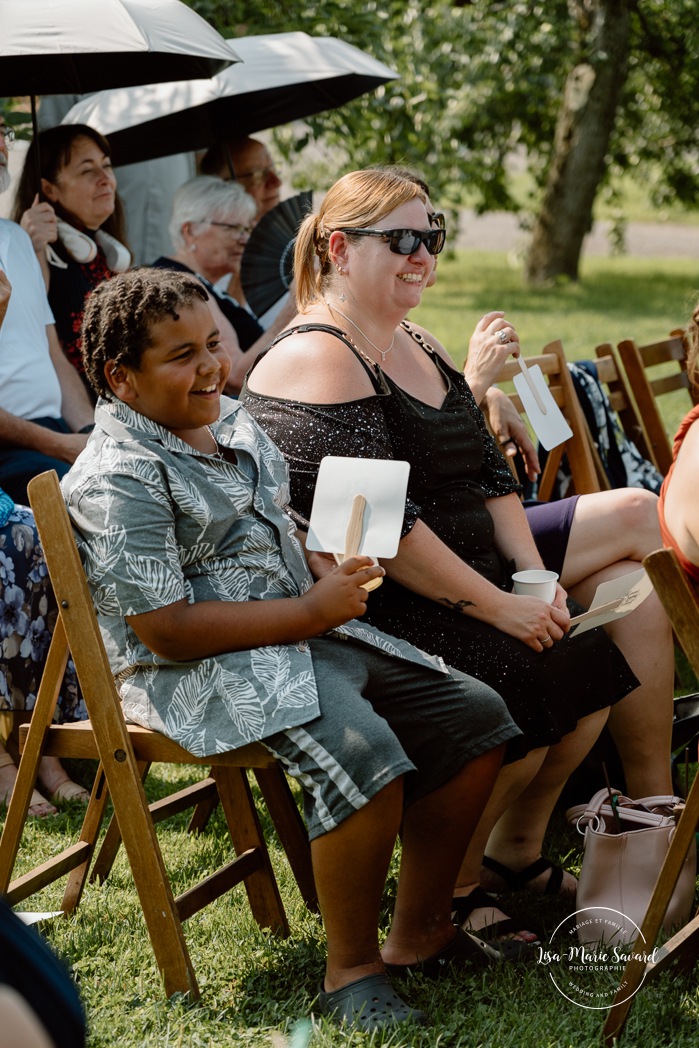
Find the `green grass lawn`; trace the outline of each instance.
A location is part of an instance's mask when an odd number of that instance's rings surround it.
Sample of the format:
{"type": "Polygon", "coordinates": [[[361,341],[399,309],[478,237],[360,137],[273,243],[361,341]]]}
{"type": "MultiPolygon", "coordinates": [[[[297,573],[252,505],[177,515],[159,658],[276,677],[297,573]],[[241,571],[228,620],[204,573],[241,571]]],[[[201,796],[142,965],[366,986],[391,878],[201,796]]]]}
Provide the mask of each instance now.
{"type": "Polygon", "coordinates": [[[561,338],[569,360],[593,357],[596,344],[631,338],[642,344],[664,337],[674,328],[684,325],[699,294],[699,267],[684,260],[588,257],[584,260],[581,284],[568,283],[552,288],[526,288],[519,269],[509,265],[505,254],[476,251],[460,251],[439,257],[437,283],[424,294],[421,306],[411,316],[426,327],[444,344],[459,365],[466,356],[469,336],[479,318],[489,310],[502,309],[517,329],[525,355],[537,353],[548,342],[561,338]]]}
{"type": "MultiPolygon", "coordinates": [[[[431,1016],[432,1027],[378,1036],[342,1032],[323,1021],[308,1022],[323,965],[323,933],[320,919],[306,911],[284,858],[271,833],[272,857],[291,924],[291,937],[282,940],[259,930],[250,915],[241,886],[188,921],[184,927],[203,998],[197,1005],[180,998],[165,999],[123,852],[106,884],[89,886],[75,915],[46,922],[43,931],[72,965],[90,1018],[90,1048],[140,1048],[143,1044],[183,1048],[312,1048],[368,1045],[413,1048],[589,1048],[597,1045],[606,1012],[582,1008],[562,998],[543,965],[502,965],[486,972],[463,972],[433,984],[420,978],[399,986],[402,993],[431,1016]]],[[[691,973],[678,979],[665,975],[638,994],[623,1041],[630,1047],[668,1044],[682,1048],[694,1048],[699,1009],[696,979],[691,973]]],[[[184,815],[159,827],[166,862],[183,867],[172,883],[177,893],[188,885],[187,877],[212,869],[227,858],[225,828],[219,811],[204,834],[195,840],[186,836],[184,815]]],[[[33,862],[56,851],[79,827],[80,813],[73,808],[50,820],[31,822],[24,843],[33,862]]],[[[536,928],[546,942],[571,908],[562,902],[522,893],[508,901],[508,909],[528,927],[536,928]]],[[[574,872],[579,871],[581,838],[556,814],[546,849],[574,872]]],[[[192,770],[155,766],[152,796],[188,783],[192,770]]],[[[28,901],[28,910],[59,909],[61,894],[54,886],[28,901]]],[[[387,884],[382,926],[387,929],[397,870],[397,857],[387,884]]],[[[600,976],[599,989],[608,994],[610,982],[600,976]]]]}
{"type": "MultiPolygon", "coordinates": [[[[605,1012],[580,1008],[561,997],[543,966],[504,965],[486,973],[464,973],[434,984],[416,978],[403,992],[430,1016],[432,1027],[377,1037],[345,1033],[318,1021],[310,1031],[302,1024],[310,1015],[323,964],[323,931],[319,919],[305,910],[280,848],[273,842],[272,853],[293,933],[285,941],[260,932],[250,917],[241,886],[186,923],[185,930],[203,997],[195,1006],[182,999],[165,1000],[127,865],[122,853],[106,885],[90,885],[75,916],[47,923],[46,935],[73,966],[89,1016],[91,1048],[156,1046],[166,1048],[317,1048],[335,1046],[385,1045],[395,1048],[589,1048],[598,1045],[605,1012]]],[[[535,353],[548,341],[561,337],[570,359],[594,356],[595,344],[631,336],[641,343],[659,338],[685,321],[699,289],[699,273],[685,262],[623,258],[585,260],[582,285],[566,285],[547,290],[527,290],[503,255],[460,252],[456,257],[439,259],[439,280],[414,316],[447,346],[457,363],[463,362],[472,326],[486,310],[504,307],[520,334],[525,352],[535,353]]],[[[695,1048],[699,1008],[696,973],[680,977],[663,976],[638,994],[622,1044],[634,1048],[656,1045],[695,1048]]],[[[160,827],[167,862],[182,861],[190,872],[213,869],[226,855],[224,824],[218,812],[204,835],[194,841],[186,836],[184,815],[160,827]]],[[[30,821],[23,854],[34,862],[59,850],[79,828],[81,813],[72,807],[53,819],[30,821]]],[[[522,893],[508,902],[509,912],[547,939],[569,911],[565,902],[522,893]]],[[[576,873],[581,859],[581,837],[557,815],[550,830],[545,852],[576,873]]],[[[185,785],[189,771],[158,766],[150,789],[160,793],[185,785]]],[[[62,892],[52,887],[26,903],[33,910],[58,909],[62,892]]],[[[397,870],[395,864],[387,886],[382,928],[387,929],[397,870]]],[[[174,890],[180,891],[186,882],[177,877],[174,890]]]]}
{"type": "MultiPolygon", "coordinates": [[[[519,267],[510,264],[505,254],[462,250],[439,257],[437,283],[424,294],[422,304],[410,316],[429,330],[446,348],[459,367],[468,353],[468,341],[475,324],[486,311],[503,309],[519,335],[524,355],[538,354],[547,343],[560,338],[568,360],[594,359],[597,344],[616,343],[630,337],[640,345],[662,339],[674,329],[685,325],[699,296],[699,262],[693,265],[686,260],[588,257],[583,260],[582,281],[549,288],[526,288],[519,267]]],[[[663,397],[661,404],[671,436],[691,404],[685,392],[680,391],[663,397]]]]}

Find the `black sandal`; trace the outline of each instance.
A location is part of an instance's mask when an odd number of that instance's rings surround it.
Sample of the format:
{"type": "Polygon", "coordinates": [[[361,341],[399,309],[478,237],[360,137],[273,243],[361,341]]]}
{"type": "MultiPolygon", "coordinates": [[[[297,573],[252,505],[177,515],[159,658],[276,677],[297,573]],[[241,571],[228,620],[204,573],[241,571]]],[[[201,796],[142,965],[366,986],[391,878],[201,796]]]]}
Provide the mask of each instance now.
{"type": "MultiPolygon", "coordinates": [[[[530,942],[523,940],[500,938],[508,934],[515,934],[521,931],[519,924],[514,918],[504,918],[476,930],[476,934],[482,937],[496,950],[500,953],[503,960],[510,961],[528,960],[534,958],[534,948],[540,945],[540,939],[530,942]]],[[[452,898],[452,918],[457,925],[463,926],[476,908],[496,908],[494,900],[481,887],[476,887],[466,896],[452,898]]]]}
{"type": "Polygon", "coordinates": [[[482,859],[482,866],[498,875],[507,883],[507,890],[514,892],[525,889],[529,882],[550,869],[550,875],[542,894],[549,895],[558,895],[563,881],[564,869],[542,856],[520,871],[515,871],[501,863],[484,855],[482,859]]]}
{"type": "Polygon", "coordinates": [[[318,994],[318,1003],[321,1013],[339,1025],[346,1024],[365,1031],[388,1027],[400,1022],[411,1022],[421,1025],[428,1025],[427,1015],[419,1010],[410,1008],[396,993],[386,975],[381,972],[352,982],[334,992],[327,992],[321,987],[318,994]]]}
{"type": "Polygon", "coordinates": [[[386,971],[390,975],[402,978],[413,975],[421,974],[430,979],[437,979],[449,973],[452,967],[462,967],[468,964],[478,968],[484,968],[499,963],[502,959],[501,954],[488,943],[478,936],[457,927],[455,936],[443,949],[425,959],[406,964],[397,964],[385,963],[386,971]]]}

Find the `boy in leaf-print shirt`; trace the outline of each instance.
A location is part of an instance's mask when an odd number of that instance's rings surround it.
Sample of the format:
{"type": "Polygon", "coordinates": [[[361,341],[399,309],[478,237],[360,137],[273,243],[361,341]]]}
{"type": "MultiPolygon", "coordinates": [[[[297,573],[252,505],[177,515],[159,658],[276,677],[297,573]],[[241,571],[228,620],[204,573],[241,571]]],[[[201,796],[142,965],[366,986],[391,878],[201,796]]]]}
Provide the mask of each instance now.
{"type": "Polygon", "coordinates": [[[368,593],[361,585],[384,572],[365,557],[353,558],[313,582],[286,508],[289,482],[282,456],[240,405],[221,397],[230,364],[220,344],[201,283],[174,271],[136,270],[99,286],[89,300],[82,332],[86,371],[99,397],[91,440],[62,485],[126,717],[166,734],[199,756],[228,750],[255,739],[267,745],[304,786],[315,877],[328,940],[328,961],[319,999],[321,1011],[367,1029],[401,1020],[426,1021],[394,994],[377,943],[378,906],[390,856],[401,822],[404,828],[403,861],[408,887],[399,887],[396,915],[384,949],[396,969],[429,963],[440,972],[446,962],[488,964],[498,958],[495,950],[451,924],[451,894],[461,859],[488,797],[506,746],[520,735],[497,693],[410,646],[351,620],[364,611],[368,593]]]}

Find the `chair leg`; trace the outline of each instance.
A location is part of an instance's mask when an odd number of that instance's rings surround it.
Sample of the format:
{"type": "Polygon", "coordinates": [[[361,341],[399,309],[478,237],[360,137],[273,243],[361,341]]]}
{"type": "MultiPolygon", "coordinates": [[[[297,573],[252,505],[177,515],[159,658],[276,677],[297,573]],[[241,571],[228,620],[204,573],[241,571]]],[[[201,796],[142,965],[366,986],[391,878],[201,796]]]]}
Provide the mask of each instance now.
{"type": "Polygon", "coordinates": [[[79,841],[88,843],[89,849],[85,854],[84,860],[69,874],[64,892],[62,907],[65,913],[72,913],[79,904],[88,875],[92,858],[109,797],[103,768],[100,764],[94,781],[90,799],[85,815],[79,841]]]}
{"type": "Polygon", "coordinates": [[[0,841],[0,893],[6,893],[9,886],[30,804],[31,795],[35,785],[43,749],[45,732],[52,720],[68,658],[68,653],[62,621],[58,619],[49,650],[23,753],[21,758],[0,841]]]}
{"type": "Polygon", "coordinates": [[[253,850],[258,853],[260,860],[258,867],[243,879],[253,915],[261,928],[270,927],[280,934],[289,935],[289,927],[255,806],[245,769],[219,766],[212,771],[217,782],[219,796],[237,857],[253,850]]]}
{"type": "MultiPolygon", "coordinates": [[[[110,873],[119,850],[121,843],[121,836],[116,818],[112,815],[107,828],[104,839],[98,853],[90,875],[90,883],[104,883],[110,873]]],[[[137,761],[137,767],[142,783],[145,782],[150,766],[150,762],[142,761],[137,761]]]]}
{"type": "Polygon", "coordinates": [[[253,769],[256,779],[306,906],[313,912],[318,912],[318,899],[313,875],[310,844],[305,826],[284,772],[280,765],[264,769],[253,769]]]}
{"type": "MultiPolygon", "coordinates": [[[[218,794],[214,780],[210,777],[148,805],[154,824],[190,808],[194,809],[188,828],[189,833],[199,833],[205,828],[212,813],[218,804],[218,794]]],[[[112,816],[90,876],[90,881],[104,883],[112,868],[121,843],[121,837],[116,819],[112,816]]],[[[151,762],[137,761],[141,781],[144,785],[151,766],[151,762]]]]}
{"type": "Polygon", "coordinates": [[[200,994],[173,893],[165,868],[158,840],[135,762],[124,750],[118,750],[109,766],[105,765],[114,809],[158,967],[162,977],[166,995],[170,997],[177,992],[189,994],[192,999],[198,999],[200,994]]]}
{"type": "Polygon", "coordinates": [[[217,808],[219,801],[217,791],[215,791],[207,798],[203,798],[197,802],[187,828],[188,833],[195,834],[200,834],[205,830],[213,813],[217,808]]]}
{"type": "Polygon", "coordinates": [[[668,967],[671,963],[676,961],[681,969],[690,969],[699,957],[699,912],[682,928],[658,949],[655,962],[649,965],[647,971],[647,978],[654,977],[668,967]]]}

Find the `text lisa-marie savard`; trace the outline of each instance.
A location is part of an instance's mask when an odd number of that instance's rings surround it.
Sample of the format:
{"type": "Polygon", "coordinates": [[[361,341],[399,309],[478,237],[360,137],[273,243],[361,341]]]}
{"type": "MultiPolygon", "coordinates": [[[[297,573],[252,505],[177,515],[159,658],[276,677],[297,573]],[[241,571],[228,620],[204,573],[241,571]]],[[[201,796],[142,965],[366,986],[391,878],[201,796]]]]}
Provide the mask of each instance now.
{"type": "Polygon", "coordinates": [[[585,966],[625,964],[631,960],[635,960],[645,963],[655,963],[657,959],[657,947],[650,952],[626,952],[625,947],[615,945],[602,950],[590,950],[584,945],[571,945],[562,953],[538,947],[537,952],[537,963],[544,964],[567,962],[575,962],[580,965],[585,966]]]}

